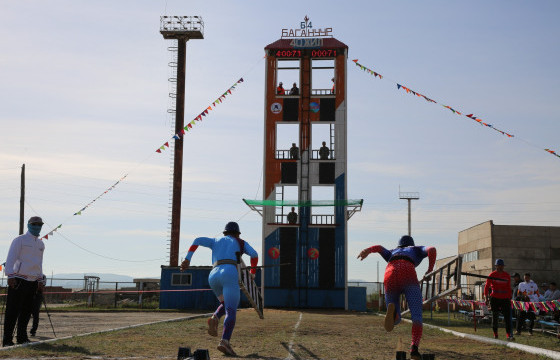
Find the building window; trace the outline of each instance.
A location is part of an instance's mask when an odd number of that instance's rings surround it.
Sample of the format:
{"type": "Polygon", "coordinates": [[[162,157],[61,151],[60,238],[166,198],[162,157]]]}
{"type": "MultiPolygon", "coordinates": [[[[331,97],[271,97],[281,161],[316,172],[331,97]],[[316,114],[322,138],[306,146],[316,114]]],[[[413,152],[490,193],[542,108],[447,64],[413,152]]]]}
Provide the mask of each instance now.
{"type": "Polygon", "coordinates": [[[298,97],[301,92],[300,79],[300,60],[286,59],[277,59],[276,89],[276,96],[293,96],[298,97]],[[296,89],[297,87],[297,91],[294,90],[294,85],[296,89]],[[282,84],[280,87],[280,82],[282,84]]]}
{"type": "MultiPolygon", "coordinates": [[[[298,186],[286,186],[282,185],[275,187],[275,196],[276,201],[287,201],[293,204],[297,203],[299,190],[298,186]]],[[[289,224],[290,222],[288,216],[292,210],[292,207],[294,207],[294,211],[297,215],[295,223],[299,223],[299,208],[297,208],[297,205],[290,205],[286,206],[275,206],[275,223],[289,224]]],[[[293,216],[292,214],[292,219],[294,219],[293,216]]]]}
{"type": "Polygon", "coordinates": [[[188,273],[189,274],[179,273],[174,273],[176,274],[172,274],[172,278],[171,283],[172,286],[191,286],[192,284],[192,274],[188,273]]]}
{"type": "Polygon", "coordinates": [[[312,84],[312,96],[323,95],[327,95],[332,96],[336,93],[336,89],[334,85],[335,75],[335,59],[322,59],[312,59],[311,66],[312,64],[312,72],[311,76],[312,84]]]}
{"type": "Polygon", "coordinates": [[[299,160],[301,156],[301,151],[299,147],[299,124],[276,124],[276,140],[275,159],[286,159],[299,160]]]}
{"type": "Polygon", "coordinates": [[[478,250],[476,250],[471,252],[463,254],[462,257],[463,255],[462,261],[465,262],[470,262],[478,260],[479,258],[478,250]]]}
{"type": "MultiPolygon", "coordinates": [[[[312,207],[311,220],[311,224],[318,225],[335,225],[335,206],[326,206],[316,206],[312,207]]],[[[322,201],[333,202],[335,199],[335,186],[330,186],[324,185],[322,186],[312,186],[311,193],[311,198],[314,203],[318,204],[322,201]]]]}

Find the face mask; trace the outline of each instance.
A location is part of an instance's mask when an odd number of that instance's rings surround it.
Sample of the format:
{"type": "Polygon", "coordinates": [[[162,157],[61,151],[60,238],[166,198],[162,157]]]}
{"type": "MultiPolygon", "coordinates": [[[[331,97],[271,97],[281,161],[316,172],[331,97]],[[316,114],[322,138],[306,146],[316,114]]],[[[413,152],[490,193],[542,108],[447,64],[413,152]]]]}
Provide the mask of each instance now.
{"type": "Polygon", "coordinates": [[[42,226],[43,225],[34,225],[28,224],[28,226],[27,226],[30,233],[35,236],[39,236],[42,226]]]}

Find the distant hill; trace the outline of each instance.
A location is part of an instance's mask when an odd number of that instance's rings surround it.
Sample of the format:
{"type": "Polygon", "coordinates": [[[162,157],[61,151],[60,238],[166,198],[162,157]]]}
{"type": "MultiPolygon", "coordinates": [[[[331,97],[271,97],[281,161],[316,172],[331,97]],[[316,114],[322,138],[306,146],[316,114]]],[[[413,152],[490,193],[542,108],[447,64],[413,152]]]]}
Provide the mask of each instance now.
{"type": "MultiPolygon", "coordinates": [[[[110,288],[114,289],[115,285],[115,282],[119,282],[119,287],[126,286],[134,286],[133,281],[133,277],[122,275],[107,273],[62,273],[53,275],[52,286],[61,286],[65,288],[78,289],[82,289],[84,286],[84,276],[98,276],[100,280],[99,288],[110,288]]],[[[47,275],[48,281],[47,286],[51,286],[51,277],[47,275]]]]}

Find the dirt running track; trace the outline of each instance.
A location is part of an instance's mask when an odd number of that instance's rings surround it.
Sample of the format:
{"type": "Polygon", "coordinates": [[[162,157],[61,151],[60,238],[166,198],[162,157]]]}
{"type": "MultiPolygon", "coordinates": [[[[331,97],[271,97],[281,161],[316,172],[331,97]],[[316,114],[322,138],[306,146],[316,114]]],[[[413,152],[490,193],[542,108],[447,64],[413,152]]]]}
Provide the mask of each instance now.
{"type": "MultiPolygon", "coordinates": [[[[57,338],[72,336],[135,325],[156,322],[164,320],[180,319],[195,315],[199,315],[202,313],[174,312],[97,312],[93,313],[87,312],[51,312],[50,316],[57,338]]],[[[50,324],[48,316],[45,312],[41,312],[39,326],[35,337],[30,336],[30,340],[35,341],[47,340],[54,338],[53,331],[50,324]]],[[[31,319],[28,328],[31,328],[31,319]]]]}

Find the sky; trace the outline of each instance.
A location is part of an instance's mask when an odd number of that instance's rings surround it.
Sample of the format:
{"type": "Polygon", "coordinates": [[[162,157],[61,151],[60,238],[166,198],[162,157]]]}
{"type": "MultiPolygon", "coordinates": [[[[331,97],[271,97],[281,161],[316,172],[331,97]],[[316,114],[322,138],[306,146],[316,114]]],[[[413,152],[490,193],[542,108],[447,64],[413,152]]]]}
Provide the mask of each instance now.
{"type": "MultiPolygon", "coordinates": [[[[262,199],[264,99],[264,47],[280,38],[282,28],[296,28],[307,14],[316,28],[333,27],[333,36],[349,46],[347,90],[348,148],[348,199],[365,199],[362,211],[350,218],[348,232],[349,279],[375,281],[383,277],[384,260],[373,254],[362,263],[355,258],[361,249],[377,244],[392,248],[407,230],[407,201],[399,199],[399,191],[418,192],[421,198],[412,202],[412,234],[417,245],[436,246],[439,258],[457,254],[457,232],[489,220],[501,225],[558,226],[560,198],[560,159],[544,151],[545,147],[560,152],[558,110],[560,79],[558,40],[560,4],[556,1],[397,1],[285,1],[279,2],[235,1],[10,1],[2,0],[0,10],[0,259],[5,259],[12,239],[18,235],[21,166],[26,164],[25,218],[38,215],[44,219],[43,235],[62,223],[62,227],[45,241],[44,271],[47,275],[65,273],[111,273],[141,277],[160,277],[160,267],[169,263],[170,151],[154,152],[175,133],[168,112],[170,40],[164,40],[158,30],[161,15],[200,15],[204,20],[204,39],[187,42],[186,122],[194,118],[240,78],[244,79],[227,99],[185,135],[180,253],[182,257],[196,236],[219,236],[226,222],[239,221],[243,237],[262,255],[261,217],[248,209],[241,198],[262,199]],[[397,89],[396,82],[466,114],[472,114],[516,137],[512,139],[442,107],[397,89]],[[77,216],[73,215],[127,174],[126,178],[77,216]],[[353,59],[384,76],[382,80],[369,75],[354,65],[353,59]]],[[[200,248],[193,258],[193,265],[210,265],[210,250],[200,248]]],[[[426,270],[426,260],[417,272],[426,270]]]]}

